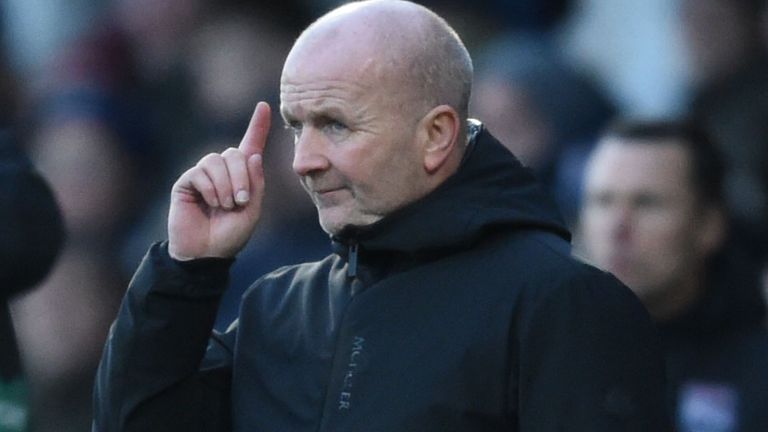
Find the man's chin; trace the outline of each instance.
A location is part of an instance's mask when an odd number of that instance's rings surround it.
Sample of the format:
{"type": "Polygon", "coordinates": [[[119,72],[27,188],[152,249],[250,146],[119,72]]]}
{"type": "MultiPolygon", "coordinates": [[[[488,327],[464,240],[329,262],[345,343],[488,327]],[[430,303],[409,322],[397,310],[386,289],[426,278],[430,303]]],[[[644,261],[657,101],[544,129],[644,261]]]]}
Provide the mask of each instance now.
{"type": "Polygon", "coordinates": [[[337,223],[325,222],[321,218],[320,222],[321,228],[328,234],[334,237],[341,238],[347,238],[354,237],[359,231],[366,226],[357,224],[336,222],[337,223]]]}
{"type": "Polygon", "coordinates": [[[347,238],[354,237],[356,233],[362,230],[381,219],[381,217],[374,218],[374,217],[367,218],[363,217],[356,218],[344,217],[331,217],[334,215],[328,214],[324,215],[321,209],[319,217],[320,226],[325,232],[332,236],[342,238],[347,238]]]}
{"type": "Polygon", "coordinates": [[[356,228],[356,227],[345,220],[333,218],[328,216],[324,217],[321,210],[319,218],[319,222],[322,229],[327,233],[332,236],[337,237],[341,237],[347,235],[356,228]]]}
{"type": "Polygon", "coordinates": [[[623,283],[628,286],[633,286],[638,284],[638,278],[631,272],[624,271],[615,269],[607,269],[611,273],[623,283]]]}

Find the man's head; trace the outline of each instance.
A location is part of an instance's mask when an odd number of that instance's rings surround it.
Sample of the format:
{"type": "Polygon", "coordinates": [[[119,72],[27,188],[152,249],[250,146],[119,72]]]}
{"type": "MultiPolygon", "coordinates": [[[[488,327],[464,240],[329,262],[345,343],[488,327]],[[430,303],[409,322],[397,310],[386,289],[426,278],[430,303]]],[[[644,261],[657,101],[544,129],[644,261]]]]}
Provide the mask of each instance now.
{"type": "Polygon", "coordinates": [[[347,4],[326,14],[304,31],[294,45],[285,62],[281,80],[281,114],[295,135],[295,153],[293,167],[318,209],[321,224],[328,233],[337,234],[347,227],[368,225],[429,193],[458,169],[466,139],[465,129],[472,76],[472,65],[468,53],[457,35],[441,18],[422,6],[399,0],[374,0],[347,4]]]}
{"type": "Polygon", "coordinates": [[[603,136],[591,158],[585,176],[585,199],[581,214],[580,227],[583,246],[587,256],[594,264],[613,273],[633,290],[644,302],[653,316],[661,320],[671,317],[694,299],[701,285],[701,276],[706,260],[722,243],[725,229],[722,193],[723,165],[712,144],[701,132],[689,125],[664,122],[618,123],[603,136]]]}

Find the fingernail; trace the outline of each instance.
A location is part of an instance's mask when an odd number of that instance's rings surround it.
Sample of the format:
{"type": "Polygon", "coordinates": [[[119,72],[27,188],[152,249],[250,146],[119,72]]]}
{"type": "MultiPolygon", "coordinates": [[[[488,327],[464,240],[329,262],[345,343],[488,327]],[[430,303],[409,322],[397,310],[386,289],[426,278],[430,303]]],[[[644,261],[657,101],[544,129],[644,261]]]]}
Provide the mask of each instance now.
{"type": "Polygon", "coordinates": [[[238,191],[235,198],[238,203],[242,204],[248,202],[249,198],[249,194],[248,191],[244,190],[240,190],[239,193],[238,191]]]}

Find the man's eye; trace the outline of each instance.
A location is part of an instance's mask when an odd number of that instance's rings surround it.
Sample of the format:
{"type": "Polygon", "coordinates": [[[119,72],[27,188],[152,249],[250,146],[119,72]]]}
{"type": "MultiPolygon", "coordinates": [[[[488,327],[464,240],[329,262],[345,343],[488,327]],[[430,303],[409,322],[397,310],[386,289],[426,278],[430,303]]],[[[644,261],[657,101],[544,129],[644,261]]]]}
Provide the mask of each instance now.
{"type": "Polygon", "coordinates": [[[649,209],[661,207],[663,206],[664,202],[662,198],[658,196],[647,194],[642,194],[635,198],[635,205],[640,208],[647,208],[649,209]]]}
{"type": "Polygon", "coordinates": [[[348,129],[346,125],[338,121],[332,120],[325,125],[325,126],[329,131],[333,133],[337,133],[346,132],[348,129]]]}
{"type": "Polygon", "coordinates": [[[594,193],[588,195],[587,200],[588,204],[594,207],[605,207],[610,206],[613,202],[613,196],[607,193],[594,193]]]}

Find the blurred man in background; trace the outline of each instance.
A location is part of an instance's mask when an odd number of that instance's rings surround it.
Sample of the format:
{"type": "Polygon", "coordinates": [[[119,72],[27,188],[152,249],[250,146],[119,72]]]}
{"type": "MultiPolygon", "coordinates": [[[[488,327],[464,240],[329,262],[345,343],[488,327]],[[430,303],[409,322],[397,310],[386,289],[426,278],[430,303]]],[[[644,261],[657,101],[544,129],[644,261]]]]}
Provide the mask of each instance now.
{"type": "Polygon", "coordinates": [[[768,335],[764,329],[765,309],[760,296],[758,268],[727,237],[727,218],[722,191],[724,171],[723,161],[706,135],[691,125],[666,122],[627,122],[614,124],[601,139],[588,165],[585,181],[585,201],[581,216],[581,242],[587,258],[598,266],[613,273],[638,295],[660,327],[667,359],[670,403],[680,432],[708,431],[723,432],[768,431],[768,335]]]}
{"type": "Polygon", "coordinates": [[[50,270],[62,246],[64,238],[63,224],[56,201],[47,183],[32,167],[27,159],[11,140],[10,136],[5,132],[0,132],[0,432],[13,432],[26,430],[28,415],[28,392],[23,374],[14,330],[8,305],[10,299],[40,283],[50,270]]]}
{"type": "Polygon", "coordinates": [[[16,139],[19,98],[16,77],[7,66],[5,55],[0,48],[0,432],[17,432],[26,431],[30,417],[30,388],[20,357],[17,335],[9,306],[10,302],[39,284],[49,273],[64,244],[64,225],[58,204],[48,183],[32,165],[16,139]]]}

